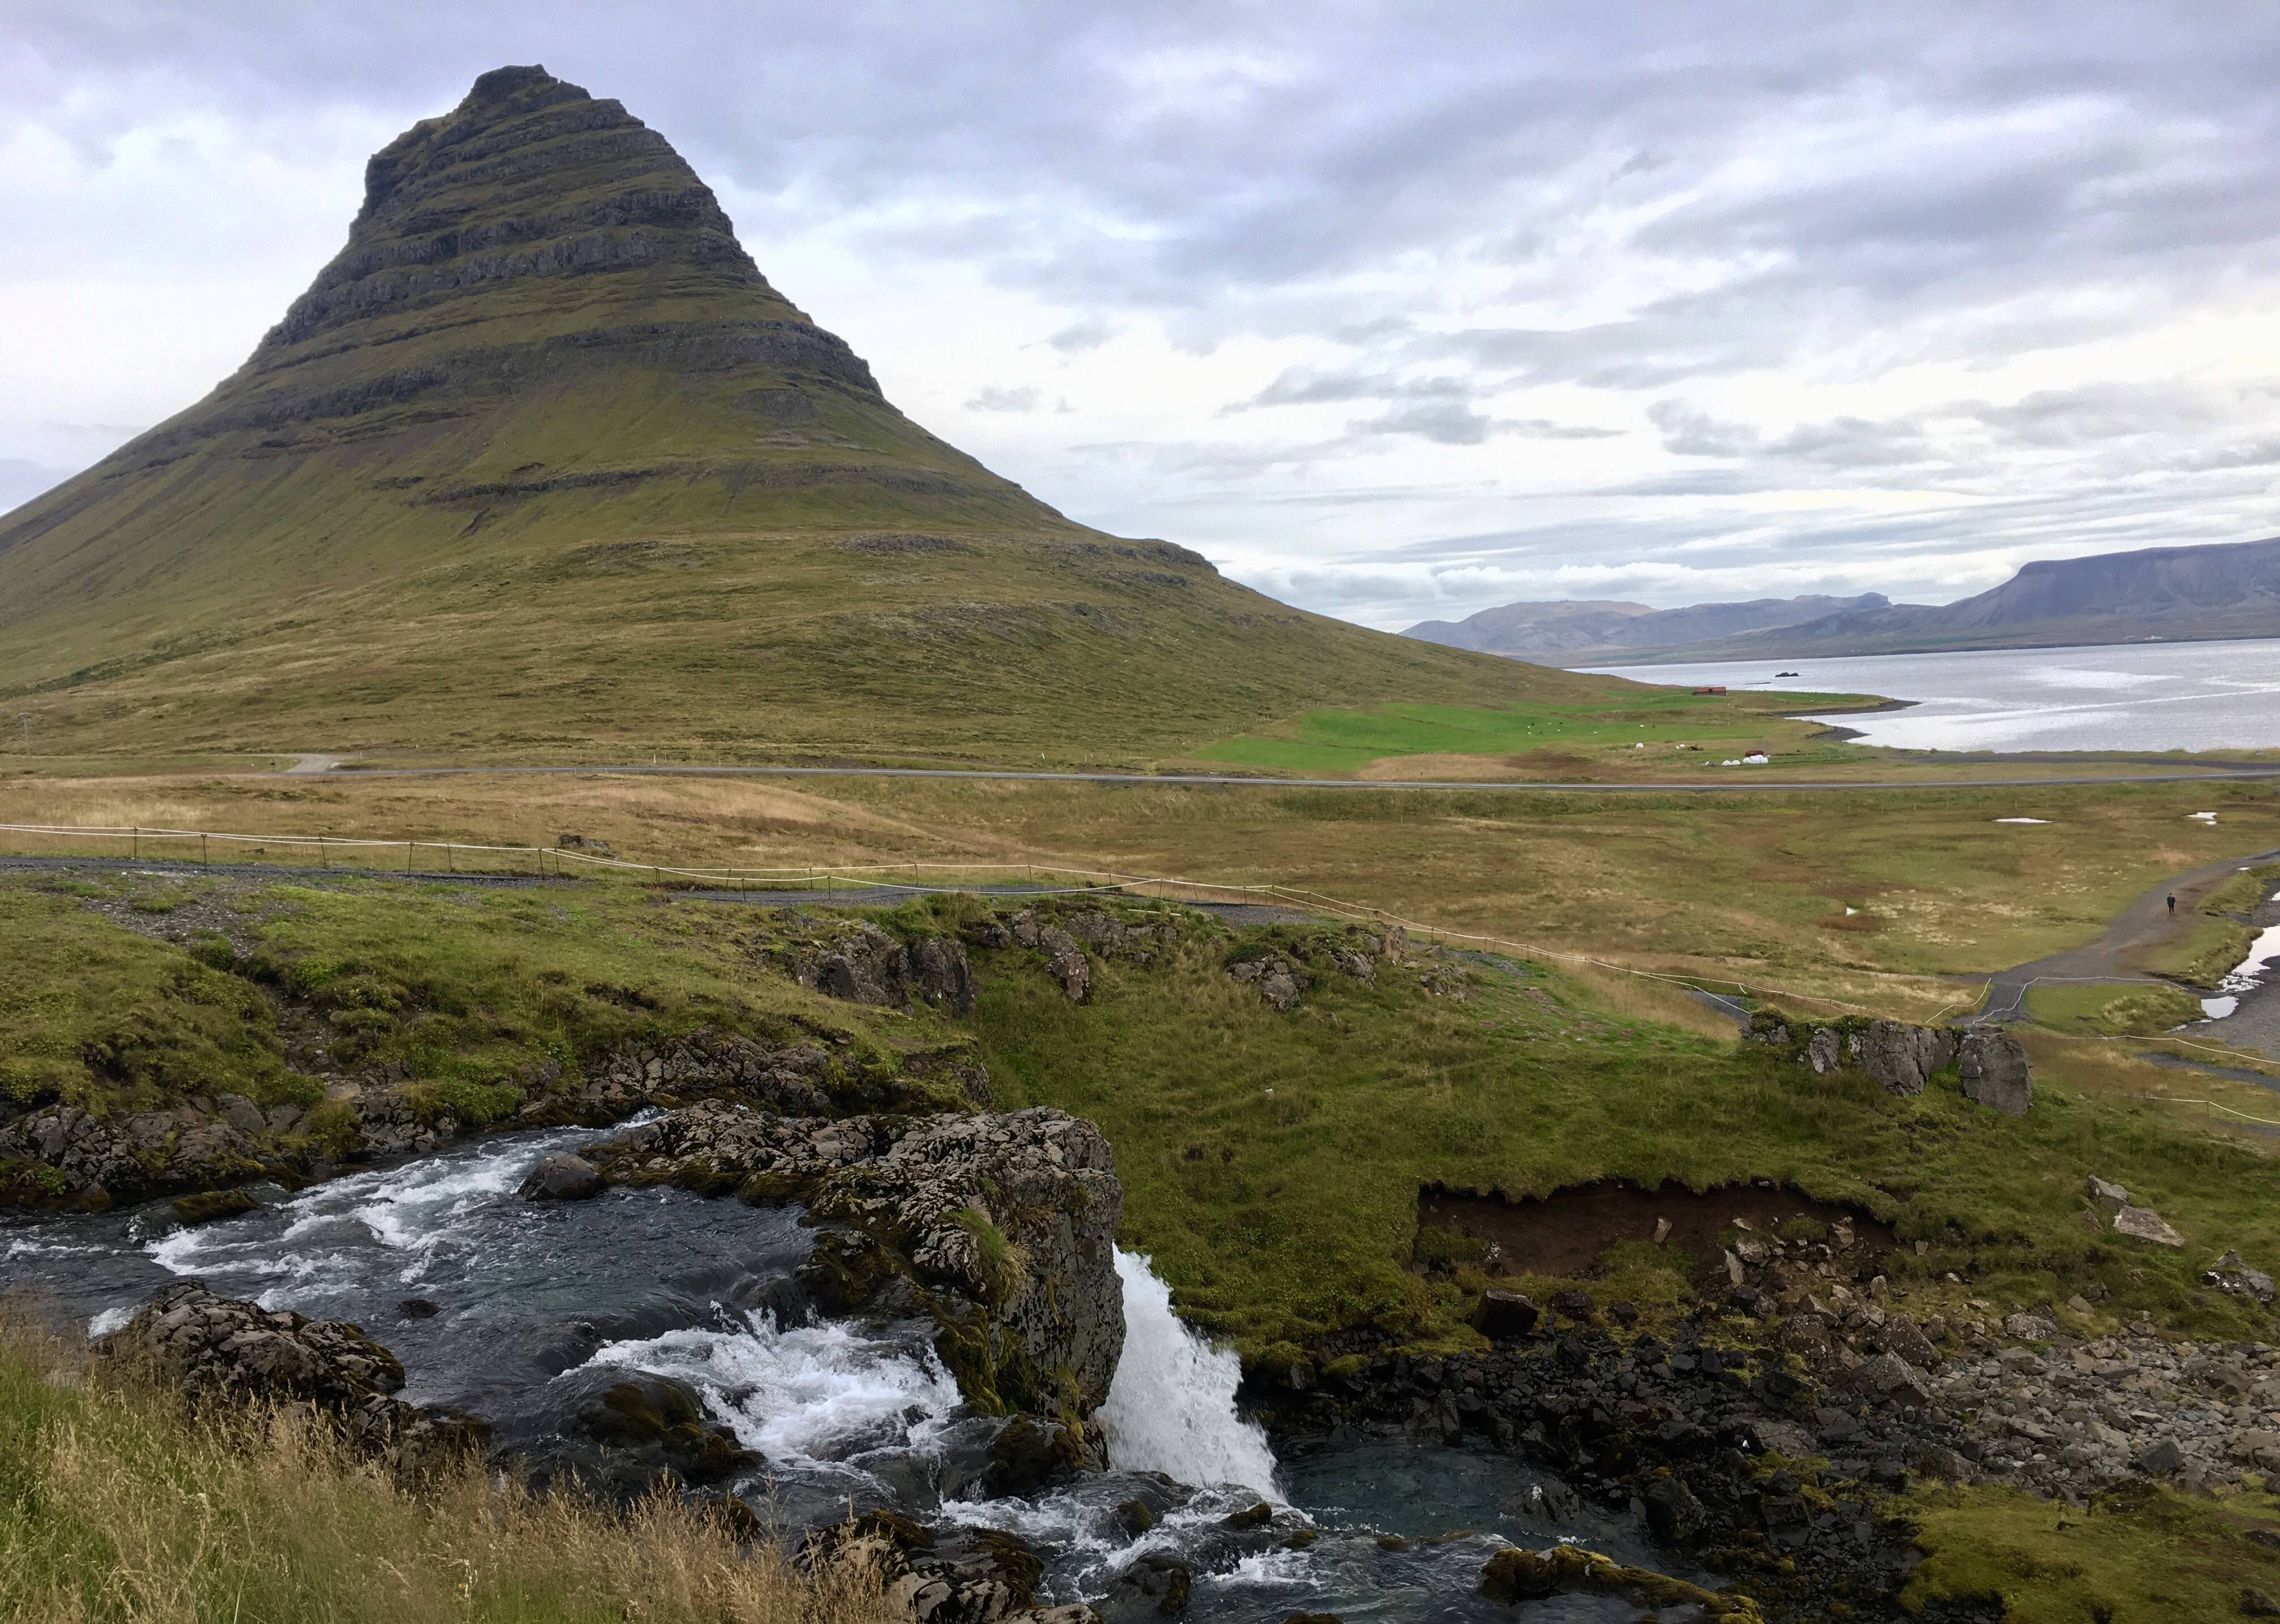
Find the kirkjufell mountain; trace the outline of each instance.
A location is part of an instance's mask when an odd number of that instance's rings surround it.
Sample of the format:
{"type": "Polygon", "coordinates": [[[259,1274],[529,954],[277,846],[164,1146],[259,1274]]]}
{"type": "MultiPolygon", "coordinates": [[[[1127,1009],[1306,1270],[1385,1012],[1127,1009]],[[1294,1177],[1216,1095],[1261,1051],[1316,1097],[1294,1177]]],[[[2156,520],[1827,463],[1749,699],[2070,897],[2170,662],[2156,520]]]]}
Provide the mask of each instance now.
{"type": "Polygon", "coordinates": [[[1226,580],[1190,550],[1090,531],[918,427],[885,399],[867,362],[768,283],[709,189],[666,141],[620,106],[530,65],[486,73],[452,112],[416,125],[373,158],[347,243],[235,372],[200,402],[0,521],[0,700],[37,715],[50,750],[331,750],[575,760],[848,756],[1051,761],[1159,759],[1313,705],[1399,699],[1477,702],[1593,691],[1604,683],[1367,631],[1291,609],[1226,580]]]}

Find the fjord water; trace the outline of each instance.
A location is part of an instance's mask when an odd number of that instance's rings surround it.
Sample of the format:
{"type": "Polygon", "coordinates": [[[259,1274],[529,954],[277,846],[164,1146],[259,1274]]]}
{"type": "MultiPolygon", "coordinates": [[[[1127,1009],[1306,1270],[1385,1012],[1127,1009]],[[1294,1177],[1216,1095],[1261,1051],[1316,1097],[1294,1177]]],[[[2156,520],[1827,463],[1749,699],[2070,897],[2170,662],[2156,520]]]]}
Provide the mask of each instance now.
{"type": "Polygon", "coordinates": [[[2237,641],[1995,650],[1593,668],[1649,683],[1802,692],[1870,694],[1912,702],[1906,710],[1815,717],[1858,731],[1864,744],[1913,750],[2023,751],[2081,750],[2162,751],[2280,749],[2280,640],[2237,641]]]}
{"type": "MultiPolygon", "coordinates": [[[[409,1399],[483,1414],[502,1444],[542,1463],[556,1456],[566,1428],[612,1384],[643,1374],[682,1381],[763,1464],[731,1486],[789,1535],[882,1503],[925,1520],[1003,1528],[1039,1550],[1055,1599],[1098,1598],[1141,1555],[1168,1554],[1195,1571],[1190,1618],[1235,1624],[1278,1624],[1294,1612],[1332,1611],[1348,1621],[1506,1617],[1477,1593],[1481,1566],[1505,1540],[1537,1547],[1575,1536],[1626,1561],[1659,1563],[1634,1518],[1580,1508],[1555,1480],[1516,1460],[1389,1436],[1303,1444],[1282,1459],[1235,1405],[1238,1363],[1186,1328],[1144,1258],[1119,1254],[1128,1340],[1106,1405],[1113,1471],[1021,1498],[979,1499],[975,1473],[998,1423],[967,1409],[920,1325],[837,1322],[808,1314],[791,1277],[811,1243],[796,1208],[759,1208],[671,1189],[612,1189],[587,1203],[530,1205],[514,1190],[537,1157],[595,1137],[581,1129],[502,1136],[292,1193],[258,1189],[263,1210],[195,1229],[155,1232],[163,1205],[135,1213],[65,1217],[0,1216],[0,1290],[22,1291],[96,1334],[115,1328],[165,1283],[192,1276],[223,1294],[359,1324],[404,1360],[409,1399]],[[1222,1520],[1266,1497],[1282,1508],[1273,1539],[1229,1533],[1222,1520]],[[1136,1537],[1123,1528],[1117,1507],[1136,1497],[1165,1508],[1156,1527],[1136,1537]],[[434,1303],[432,1317],[407,1317],[406,1298],[434,1303]],[[1282,1540],[1303,1525],[1316,1537],[1295,1551],[1282,1540]]],[[[1542,1616],[1580,1620],[1635,1617],[1623,1604],[1575,1597],[1542,1616]]]]}

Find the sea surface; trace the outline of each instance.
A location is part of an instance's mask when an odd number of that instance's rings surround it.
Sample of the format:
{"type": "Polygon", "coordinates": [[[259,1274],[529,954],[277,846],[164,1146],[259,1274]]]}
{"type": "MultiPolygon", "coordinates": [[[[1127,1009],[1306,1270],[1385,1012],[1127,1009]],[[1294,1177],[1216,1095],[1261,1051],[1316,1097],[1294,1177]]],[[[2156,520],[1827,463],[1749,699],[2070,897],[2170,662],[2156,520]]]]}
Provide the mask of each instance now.
{"type": "Polygon", "coordinates": [[[1871,695],[1914,702],[1904,710],[1820,718],[1859,731],[1865,744],[1914,750],[2022,752],[2053,750],[2192,751],[2280,749],[2280,640],[2245,640],[1674,665],[1594,667],[1598,670],[1657,684],[1871,695]]]}

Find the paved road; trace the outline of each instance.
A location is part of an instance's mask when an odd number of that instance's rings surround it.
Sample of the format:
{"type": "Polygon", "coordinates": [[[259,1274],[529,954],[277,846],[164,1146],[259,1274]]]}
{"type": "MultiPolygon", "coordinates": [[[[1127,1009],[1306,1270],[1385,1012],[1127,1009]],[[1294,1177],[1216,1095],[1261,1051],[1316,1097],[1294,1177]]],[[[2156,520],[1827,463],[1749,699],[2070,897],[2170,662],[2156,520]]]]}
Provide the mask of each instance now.
{"type": "Polygon", "coordinates": [[[848,777],[1064,782],[1126,787],[1199,787],[1279,789],[1402,790],[1664,794],[2027,788],[2280,780],[2280,766],[2266,764],[2214,764],[2203,770],[2088,775],[1924,781],[1805,781],[1765,780],[1739,768],[1732,779],[1702,782],[1470,781],[1269,778],[1240,775],[856,766],[640,765],[592,766],[462,766],[329,769],[343,777],[491,775],[595,775],[848,777]]]}
{"type": "Polygon", "coordinates": [[[2173,876],[2137,897],[2094,942],[2003,971],[1991,979],[1983,1014],[1999,1021],[2020,1017],[2028,989],[2037,982],[2084,981],[2169,985],[2138,967],[2138,957],[2197,921],[2199,901],[2241,869],[2280,858],[2280,850],[2217,861],[2173,876]],[[2167,899],[2172,894],[2178,899],[2176,915],[2170,915],[2167,899]]]}

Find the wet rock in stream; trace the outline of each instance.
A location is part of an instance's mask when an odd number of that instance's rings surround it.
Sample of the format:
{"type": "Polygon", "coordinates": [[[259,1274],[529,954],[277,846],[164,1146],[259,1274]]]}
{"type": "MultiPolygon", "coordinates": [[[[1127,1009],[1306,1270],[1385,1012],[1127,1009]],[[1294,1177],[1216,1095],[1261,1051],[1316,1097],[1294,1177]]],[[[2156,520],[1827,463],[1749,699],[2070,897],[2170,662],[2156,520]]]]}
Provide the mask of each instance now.
{"type": "Polygon", "coordinates": [[[389,1460],[401,1474],[416,1474],[431,1464],[485,1445],[489,1429],[480,1419],[453,1411],[423,1408],[394,1397],[404,1384],[404,1368],[390,1351],[347,1322],[316,1321],[291,1311],[267,1311],[252,1303],[219,1297],[196,1281],[185,1281],[159,1292],[120,1329],[97,1342],[98,1351],[108,1358],[141,1363],[180,1384],[193,1405],[220,1399],[304,1404],[335,1419],[353,1447],[389,1460]]]}
{"type": "Polygon", "coordinates": [[[805,1203],[810,1220],[826,1227],[801,1281],[822,1307],[890,1318],[925,1315],[936,1324],[936,1349],[968,1397],[987,1410],[1089,1415],[1105,1400],[1125,1339],[1122,1289],[1113,1260],[1122,1197],[1108,1143],[1093,1124],[1054,1110],[823,1120],[766,1115],[725,1102],[705,1102],[632,1129],[593,1151],[593,1161],[614,1183],[666,1183],[762,1204],[805,1203]]]}

